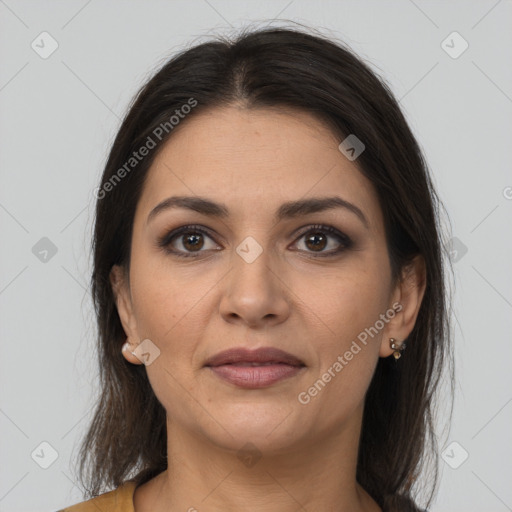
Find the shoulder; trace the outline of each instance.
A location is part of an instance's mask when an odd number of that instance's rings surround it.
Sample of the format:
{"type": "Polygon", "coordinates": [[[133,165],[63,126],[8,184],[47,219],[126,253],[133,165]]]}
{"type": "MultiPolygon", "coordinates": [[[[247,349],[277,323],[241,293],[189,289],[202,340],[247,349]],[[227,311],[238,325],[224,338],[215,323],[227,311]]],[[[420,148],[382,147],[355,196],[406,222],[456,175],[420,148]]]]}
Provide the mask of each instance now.
{"type": "Polygon", "coordinates": [[[116,489],[85,501],[57,511],[58,512],[97,512],[100,510],[103,512],[134,512],[133,497],[136,486],[134,481],[129,480],[125,482],[116,489]]]}

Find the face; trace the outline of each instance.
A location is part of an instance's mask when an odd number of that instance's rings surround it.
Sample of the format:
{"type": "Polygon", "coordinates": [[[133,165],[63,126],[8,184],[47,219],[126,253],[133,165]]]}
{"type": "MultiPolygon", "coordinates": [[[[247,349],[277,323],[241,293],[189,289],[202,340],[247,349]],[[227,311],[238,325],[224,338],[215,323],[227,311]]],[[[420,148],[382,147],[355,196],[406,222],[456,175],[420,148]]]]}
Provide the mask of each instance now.
{"type": "MultiPolygon", "coordinates": [[[[232,450],[251,442],[261,450],[285,450],[339,432],[359,421],[364,397],[379,357],[390,357],[389,338],[404,339],[412,329],[423,290],[417,285],[393,287],[382,214],[374,188],[358,169],[355,161],[350,161],[337,149],[340,142],[325,125],[307,113],[231,107],[196,114],[179,128],[162,149],[150,169],[135,213],[129,277],[121,267],[114,267],[111,276],[119,312],[132,351],[143,340],[149,340],[150,363],[145,367],[153,389],[174,427],[232,450]],[[223,351],[238,348],[252,350],[269,346],[294,356],[302,364],[293,366],[280,363],[256,367],[237,363],[239,369],[205,366],[209,359],[223,351]],[[204,199],[216,205],[187,205],[161,206],[166,199],[179,196],[204,199]],[[328,205],[306,201],[337,198],[328,205]]],[[[124,356],[135,365],[141,361],[125,351],[124,356]]]]}

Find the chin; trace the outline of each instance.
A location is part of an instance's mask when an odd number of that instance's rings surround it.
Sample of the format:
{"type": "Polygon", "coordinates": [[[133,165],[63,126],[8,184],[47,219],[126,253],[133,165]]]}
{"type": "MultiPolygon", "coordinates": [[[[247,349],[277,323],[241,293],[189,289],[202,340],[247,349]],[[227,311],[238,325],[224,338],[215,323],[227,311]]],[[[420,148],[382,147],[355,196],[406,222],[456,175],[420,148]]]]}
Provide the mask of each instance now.
{"type": "Polygon", "coordinates": [[[255,404],[248,402],[234,406],[223,406],[222,413],[214,418],[226,429],[220,428],[202,432],[220,447],[229,450],[238,451],[248,443],[253,445],[262,452],[268,453],[272,452],[276,454],[290,449],[300,441],[301,433],[298,427],[305,426],[303,419],[297,417],[291,407],[270,406],[269,404],[255,404]]]}

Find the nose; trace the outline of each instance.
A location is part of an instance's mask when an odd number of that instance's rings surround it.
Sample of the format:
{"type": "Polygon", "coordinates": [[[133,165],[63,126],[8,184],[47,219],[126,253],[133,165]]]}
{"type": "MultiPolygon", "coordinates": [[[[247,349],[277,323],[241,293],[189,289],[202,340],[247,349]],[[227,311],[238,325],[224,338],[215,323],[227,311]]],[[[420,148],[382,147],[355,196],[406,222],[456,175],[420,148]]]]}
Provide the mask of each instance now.
{"type": "Polygon", "coordinates": [[[220,305],[220,313],[226,322],[243,324],[254,329],[263,329],[284,322],[290,314],[290,305],[288,288],[276,268],[271,268],[271,259],[268,255],[269,251],[263,251],[255,260],[249,263],[235,253],[233,257],[233,265],[231,270],[223,281],[224,288],[220,305]]]}

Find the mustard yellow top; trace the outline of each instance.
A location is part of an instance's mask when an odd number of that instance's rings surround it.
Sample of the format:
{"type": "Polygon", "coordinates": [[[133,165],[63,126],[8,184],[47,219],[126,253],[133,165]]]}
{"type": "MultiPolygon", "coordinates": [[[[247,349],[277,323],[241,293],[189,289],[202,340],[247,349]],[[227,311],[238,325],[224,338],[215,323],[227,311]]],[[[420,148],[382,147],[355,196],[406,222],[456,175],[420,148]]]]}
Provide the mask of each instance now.
{"type": "Polygon", "coordinates": [[[127,481],[116,489],[85,501],[71,506],[67,508],[57,511],[58,512],[134,512],[133,496],[136,487],[136,483],[132,481],[127,481]]]}
{"type": "MultiPolygon", "coordinates": [[[[86,501],[79,503],[56,512],[134,512],[133,496],[137,484],[133,481],[127,481],[116,489],[86,501]]],[[[411,512],[428,512],[430,511],[418,508],[413,501],[408,498],[401,497],[398,505],[400,510],[411,512]]],[[[382,512],[389,512],[389,508],[384,507],[382,512]]]]}

